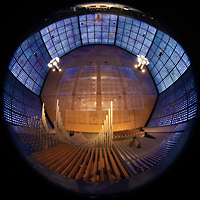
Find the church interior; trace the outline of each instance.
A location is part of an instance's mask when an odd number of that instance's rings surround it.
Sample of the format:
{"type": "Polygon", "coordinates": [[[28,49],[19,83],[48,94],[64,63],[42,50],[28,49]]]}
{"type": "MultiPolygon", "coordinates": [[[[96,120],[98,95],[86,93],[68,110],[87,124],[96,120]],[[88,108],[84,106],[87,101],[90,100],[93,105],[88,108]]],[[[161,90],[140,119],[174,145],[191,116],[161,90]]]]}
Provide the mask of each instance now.
{"type": "Polygon", "coordinates": [[[195,65],[192,60],[182,41],[165,26],[153,17],[144,12],[130,6],[116,3],[99,3],[83,3],[63,8],[47,17],[38,24],[19,42],[10,59],[5,71],[2,93],[2,104],[3,118],[8,133],[20,155],[29,166],[40,176],[62,190],[78,195],[100,197],[124,194],[135,191],[152,182],[158,178],[174,164],[184,150],[193,132],[198,116],[198,83],[195,73],[195,65]]]}

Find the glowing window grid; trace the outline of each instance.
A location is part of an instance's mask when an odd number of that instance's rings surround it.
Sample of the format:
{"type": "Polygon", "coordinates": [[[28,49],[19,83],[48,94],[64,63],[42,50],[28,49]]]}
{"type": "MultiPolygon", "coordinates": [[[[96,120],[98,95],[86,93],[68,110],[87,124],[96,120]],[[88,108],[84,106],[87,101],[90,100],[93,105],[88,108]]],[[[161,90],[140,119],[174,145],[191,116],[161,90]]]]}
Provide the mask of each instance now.
{"type": "Polygon", "coordinates": [[[147,53],[150,47],[157,29],[145,23],[135,19],[129,17],[119,16],[117,34],[116,39],[116,43],[115,45],[127,50],[135,55],[139,55],[140,54],[145,56],[147,53]]]}
{"type": "Polygon", "coordinates": [[[24,85],[33,92],[38,95],[39,95],[42,86],[45,78],[49,69],[47,65],[50,59],[50,57],[41,38],[39,33],[35,33],[27,39],[19,46],[15,52],[13,57],[11,60],[8,68],[17,79],[24,85]]]}
{"type": "Polygon", "coordinates": [[[180,123],[191,119],[197,116],[197,93],[196,84],[194,79],[194,75],[191,68],[190,67],[178,81],[159,96],[155,109],[150,121],[149,122],[148,126],[162,126],[180,123]]]}
{"type": "Polygon", "coordinates": [[[80,46],[81,46],[80,35],[78,23],[78,18],[76,17],[73,17],[62,20],[61,20],[46,27],[41,30],[40,32],[47,49],[52,58],[59,57],[60,57],[74,49],[80,46]]]}
{"type": "Polygon", "coordinates": [[[7,78],[4,84],[3,103],[3,109],[4,117],[6,121],[16,125],[22,124],[22,123],[26,124],[27,120],[28,117],[32,117],[37,116],[41,119],[41,105],[40,98],[25,87],[9,72],[7,75],[7,78]]]}
{"type": "Polygon", "coordinates": [[[154,80],[159,92],[160,93],[164,91],[174,83],[187,69],[190,65],[190,61],[186,53],[179,43],[173,39],[173,38],[159,30],[158,30],[152,45],[147,55],[147,57],[150,63],[148,67],[154,79],[154,80]]]}
{"type": "Polygon", "coordinates": [[[83,15],[79,16],[79,20],[81,33],[82,43],[83,45],[94,44],[110,44],[114,45],[115,38],[116,32],[117,19],[117,15],[105,14],[87,14],[89,15],[83,15]],[[104,20],[103,21],[99,21],[97,20],[98,16],[99,15],[100,19],[100,20],[104,20]]]}

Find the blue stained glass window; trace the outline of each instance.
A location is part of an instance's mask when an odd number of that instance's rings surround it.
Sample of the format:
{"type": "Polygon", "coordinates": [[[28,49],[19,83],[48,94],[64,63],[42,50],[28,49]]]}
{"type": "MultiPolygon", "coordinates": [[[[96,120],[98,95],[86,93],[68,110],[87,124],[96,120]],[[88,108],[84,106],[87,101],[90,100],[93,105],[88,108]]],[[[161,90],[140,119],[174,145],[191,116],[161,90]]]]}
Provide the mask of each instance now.
{"type": "Polygon", "coordinates": [[[170,75],[169,75],[163,80],[166,87],[167,89],[172,83],[173,85],[173,82],[170,75]]]}
{"type": "Polygon", "coordinates": [[[114,44],[114,40],[115,36],[117,21],[117,16],[108,14],[100,14],[100,20],[104,20],[102,21],[93,21],[97,19],[97,14],[90,14],[88,15],[79,16],[80,26],[82,41],[83,45],[88,44],[114,44]]]}
{"type": "Polygon", "coordinates": [[[119,22],[124,22],[125,21],[126,17],[122,16],[119,16],[119,22]]]}
{"type": "MultiPolygon", "coordinates": [[[[42,41],[39,33],[37,32],[28,38],[24,41],[22,43],[17,49],[14,54],[14,56],[12,59],[13,62],[9,64],[9,69],[16,78],[23,84],[33,92],[32,87],[38,76],[42,68],[46,69],[45,70],[46,75],[48,71],[48,69],[46,66],[48,63],[50,59],[49,55],[48,55],[44,45],[42,41]],[[30,75],[32,78],[31,80],[29,77],[30,75]]],[[[42,90],[41,89],[41,86],[38,86],[38,91],[42,90]]],[[[46,76],[44,76],[40,78],[42,79],[43,82],[45,77],[46,76]]],[[[46,32],[46,30],[42,33],[46,32]]],[[[39,94],[38,92],[36,93],[39,94]]]]}
{"type": "Polygon", "coordinates": [[[168,72],[166,68],[164,66],[160,71],[160,73],[163,80],[168,74],[168,72]]]}
{"type": "Polygon", "coordinates": [[[174,68],[170,73],[171,77],[174,83],[180,76],[180,75],[177,69],[178,68],[174,68]]]}
{"type": "Polygon", "coordinates": [[[186,108],[187,108],[187,101],[186,96],[183,96],[183,97],[177,100],[176,99],[175,106],[175,110],[173,111],[177,112],[186,108]]]}
{"type": "Polygon", "coordinates": [[[181,75],[182,74],[187,70],[187,67],[184,61],[182,60],[180,60],[176,67],[177,67],[177,68],[181,75]]]}
{"type": "Polygon", "coordinates": [[[162,126],[171,125],[171,123],[173,115],[169,115],[169,116],[164,117],[160,119],[158,126],[162,126]]]}
{"type": "Polygon", "coordinates": [[[159,30],[158,30],[150,50],[148,53],[147,58],[148,58],[151,65],[149,69],[154,78],[155,75],[154,70],[155,67],[159,71],[160,71],[161,76],[165,85],[165,87],[161,87],[161,83],[159,86],[157,85],[160,94],[162,92],[173,84],[187,69],[190,65],[190,62],[188,57],[181,45],[176,42],[173,38],[159,30]],[[158,63],[161,63],[162,61],[162,65],[158,65],[158,63]],[[169,77],[166,80],[165,77],[169,77]],[[161,68],[160,69],[161,66],[165,66],[161,68]]]}
{"type": "Polygon", "coordinates": [[[41,30],[40,31],[43,40],[52,58],[56,57],[57,56],[61,57],[62,56],[71,50],[80,46],[81,45],[80,40],[79,34],[78,23],[77,17],[73,17],[62,20],[61,20],[48,26],[41,30]]]}
{"type": "Polygon", "coordinates": [[[21,83],[25,84],[26,80],[28,76],[25,72],[26,71],[22,70],[21,71],[18,77],[18,78],[21,83]]]}
{"type": "MultiPolygon", "coordinates": [[[[177,44],[177,43],[174,39],[170,37],[171,38],[166,39],[168,40],[168,44],[174,49],[177,44]]],[[[166,34],[165,33],[165,35],[166,35],[166,34]]]]}
{"type": "Polygon", "coordinates": [[[189,59],[189,58],[185,52],[182,58],[182,59],[186,64],[187,67],[189,67],[191,63],[189,59]]]}
{"type": "Polygon", "coordinates": [[[129,51],[132,50],[133,55],[143,54],[145,57],[152,43],[156,30],[157,29],[145,23],[138,20],[129,18],[130,17],[119,16],[118,28],[116,38],[116,45],[121,47],[129,51]],[[130,46],[131,44],[133,47],[132,49],[130,46]]]}
{"type": "Polygon", "coordinates": [[[187,109],[184,110],[179,112],[175,114],[174,113],[172,124],[175,124],[180,123],[186,121],[187,121],[187,109]]]}
{"type": "Polygon", "coordinates": [[[11,71],[16,78],[21,70],[21,67],[20,66],[17,62],[12,66],[11,71]]]}
{"type": "Polygon", "coordinates": [[[165,84],[164,86],[164,82],[160,82],[157,86],[159,93],[160,93],[166,89],[165,84]]]}
{"type": "MultiPolygon", "coordinates": [[[[26,123],[26,118],[27,116],[31,116],[31,117],[35,116],[36,110],[41,110],[41,103],[37,104],[38,100],[40,103],[39,97],[34,94],[40,94],[40,88],[38,87],[35,88],[39,91],[35,92],[36,91],[32,90],[34,93],[30,92],[27,88],[23,86],[23,83],[21,83],[16,79],[12,73],[8,72],[6,76],[5,89],[9,85],[8,82],[12,81],[12,90],[4,90],[3,95],[3,107],[4,117],[6,121],[11,123],[14,124],[19,124],[26,123]]],[[[21,79],[22,75],[21,74],[23,70],[21,70],[21,72],[19,76],[21,79]]]]}
{"type": "Polygon", "coordinates": [[[194,105],[188,108],[188,120],[192,119],[197,116],[197,110],[198,106],[199,105],[195,104],[194,105]]]}
{"type": "Polygon", "coordinates": [[[188,102],[188,106],[190,106],[195,103],[197,103],[197,97],[198,99],[197,94],[197,93],[196,89],[192,89],[194,90],[190,90],[187,95],[188,102]]]}
{"type": "Polygon", "coordinates": [[[160,95],[153,114],[148,126],[163,126],[172,124],[176,124],[192,119],[197,116],[197,90],[195,87],[195,83],[194,78],[192,78],[194,75],[192,71],[191,66],[184,74],[184,75],[180,77],[178,81],[174,83],[172,80],[170,75],[167,76],[162,82],[158,84],[158,90],[160,87],[162,91],[161,85],[163,81],[166,87],[170,85],[172,86],[168,88],[168,89],[161,94],[160,95]],[[170,124],[169,121],[168,116],[173,117],[170,124]],[[159,120],[160,124],[153,123],[153,121],[157,121],[155,120],[159,120]],[[190,81],[191,79],[191,84],[189,83],[190,81]],[[170,81],[170,83],[167,82],[170,81]]]}
{"type": "Polygon", "coordinates": [[[156,84],[160,83],[162,80],[161,75],[160,77],[160,73],[157,73],[157,74],[154,79],[156,84]]]}

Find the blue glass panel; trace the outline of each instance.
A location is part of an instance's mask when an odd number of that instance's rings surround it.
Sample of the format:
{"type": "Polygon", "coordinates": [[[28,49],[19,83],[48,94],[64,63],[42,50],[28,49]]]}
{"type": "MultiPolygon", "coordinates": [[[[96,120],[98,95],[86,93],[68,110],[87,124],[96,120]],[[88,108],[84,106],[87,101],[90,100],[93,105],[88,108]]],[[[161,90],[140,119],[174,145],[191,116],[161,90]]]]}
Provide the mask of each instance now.
{"type": "Polygon", "coordinates": [[[176,67],[177,67],[177,68],[181,75],[182,74],[187,70],[187,67],[184,61],[182,60],[180,60],[176,67]]]}
{"type": "Polygon", "coordinates": [[[61,42],[65,40],[67,40],[67,36],[66,33],[64,33],[60,35],[60,38],[61,42]]]}
{"type": "Polygon", "coordinates": [[[117,36],[120,35],[124,34],[123,33],[123,29],[119,28],[118,29],[117,34],[118,32],[117,36]]]}
{"type": "Polygon", "coordinates": [[[166,68],[164,66],[160,71],[160,73],[163,80],[168,74],[168,72],[166,68]]]}
{"type": "Polygon", "coordinates": [[[44,43],[45,42],[46,42],[50,40],[51,38],[50,34],[47,34],[43,36],[44,43]]]}
{"type": "Polygon", "coordinates": [[[126,23],[132,24],[133,22],[133,18],[127,17],[126,18],[126,23]]]}
{"type": "Polygon", "coordinates": [[[115,20],[116,22],[117,18],[117,15],[110,15],[110,19],[113,20],[115,20]]]}
{"type": "Polygon", "coordinates": [[[125,17],[123,16],[119,16],[119,22],[124,22],[125,21],[125,17]]]}
{"type": "Polygon", "coordinates": [[[173,84],[173,82],[170,75],[169,75],[163,80],[166,87],[167,88],[173,84]]]}
{"type": "Polygon", "coordinates": [[[136,41],[135,46],[137,49],[140,49],[142,45],[143,44],[138,41],[136,41]]]}
{"type": "Polygon", "coordinates": [[[25,84],[26,80],[28,76],[23,70],[21,70],[19,76],[18,75],[18,79],[21,83],[25,84]]]}
{"type": "Polygon", "coordinates": [[[138,34],[137,40],[138,42],[143,43],[144,39],[144,37],[139,35],[138,34]]]}
{"type": "Polygon", "coordinates": [[[162,38],[163,34],[163,32],[159,30],[158,29],[156,37],[161,38],[162,38]]]}
{"type": "Polygon", "coordinates": [[[178,55],[175,51],[174,51],[170,58],[174,64],[177,64],[180,59],[179,53],[178,55]]]}
{"type": "Polygon", "coordinates": [[[185,62],[187,67],[189,67],[191,63],[189,59],[189,58],[185,52],[182,58],[184,62],[185,62]]]}
{"type": "Polygon", "coordinates": [[[25,55],[23,54],[22,54],[17,61],[18,61],[19,65],[23,67],[27,61],[27,59],[25,55]]]}
{"type": "Polygon", "coordinates": [[[29,44],[27,40],[25,40],[20,46],[23,51],[25,51],[29,46],[29,44]]]}
{"type": "Polygon", "coordinates": [[[135,19],[134,18],[133,23],[134,25],[139,27],[140,25],[140,21],[135,19]]]}
{"type": "Polygon", "coordinates": [[[159,93],[163,92],[166,88],[163,82],[162,82],[157,85],[157,86],[159,93]]]}
{"type": "Polygon", "coordinates": [[[59,51],[61,48],[62,50],[62,45],[63,44],[59,43],[55,45],[56,50],[59,51]]]}
{"type": "MultiPolygon", "coordinates": [[[[110,44],[114,44],[114,41],[116,29],[116,22],[112,21],[112,24],[110,20],[111,19],[111,15],[107,14],[100,14],[100,19],[101,19],[105,20],[102,22],[94,21],[96,22],[92,21],[97,18],[97,14],[94,15],[92,14],[88,15],[84,16],[86,17],[80,16],[79,17],[81,29],[80,28],[81,32],[82,41],[83,45],[88,44],[88,40],[90,44],[97,44],[104,43],[104,44],[108,43],[108,37],[110,38],[109,43],[110,44]],[[82,28],[83,24],[84,20],[85,22],[85,28],[82,28]]],[[[113,14],[112,19],[114,19],[115,20],[117,16],[115,18],[113,14]]]]}
{"type": "MultiPolygon", "coordinates": [[[[149,25],[148,31],[151,33],[152,33],[153,36],[155,34],[157,29],[152,26],[149,25]]],[[[152,39],[153,39],[153,38],[152,37],[152,39]]]]}
{"type": "Polygon", "coordinates": [[[138,49],[134,47],[132,53],[135,55],[139,55],[139,51],[140,53],[139,49],[138,49]]]}
{"type": "Polygon", "coordinates": [[[199,105],[195,104],[194,105],[188,108],[188,120],[192,119],[197,116],[197,110],[198,106],[199,105]]]}
{"type": "Polygon", "coordinates": [[[188,106],[190,106],[195,103],[197,103],[198,99],[197,92],[196,88],[194,89],[189,91],[187,94],[188,106]]]}
{"type": "Polygon", "coordinates": [[[147,30],[148,28],[148,24],[144,22],[141,22],[141,28],[144,28],[142,29],[147,30]]]}
{"type": "Polygon", "coordinates": [[[30,78],[28,78],[25,84],[25,86],[31,90],[32,90],[34,83],[34,81],[30,78]]]}
{"type": "Polygon", "coordinates": [[[132,27],[131,31],[138,34],[139,30],[139,27],[135,26],[132,26],[132,27]]]}
{"type": "Polygon", "coordinates": [[[160,119],[158,126],[162,126],[171,125],[173,115],[169,115],[169,116],[164,117],[160,119]]]}
{"type": "Polygon", "coordinates": [[[85,26],[85,28],[84,30],[82,27],[81,32],[83,32],[83,33],[88,31],[89,32],[94,32],[94,26],[88,26],[88,30],[85,26]]]}
{"type": "Polygon", "coordinates": [[[21,70],[21,68],[19,64],[17,63],[15,63],[12,67],[11,71],[16,78],[21,70]]]}
{"type": "Polygon", "coordinates": [[[168,41],[168,44],[174,49],[177,44],[177,42],[172,38],[171,37],[168,41]]]}
{"type": "Polygon", "coordinates": [[[46,35],[49,31],[48,28],[49,27],[44,27],[46,28],[43,28],[40,32],[42,36],[46,35]]]}
{"type": "Polygon", "coordinates": [[[182,111],[175,114],[174,113],[172,124],[176,124],[182,122],[187,121],[187,109],[186,109],[182,111]]]}
{"type": "Polygon", "coordinates": [[[166,42],[168,42],[170,40],[170,36],[165,33],[163,33],[163,35],[162,40],[166,42]]]}
{"type": "Polygon", "coordinates": [[[157,73],[157,74],[154,78],[156,84],[160,83],[162,80],[162,79],[159,73],[157,73]]]}
{"type": "Polygon", "coordinates": [[[171,77],[174,83],[180,76],[180,75],[177,69],[178,68],[174,68],[170,73],[171,77]]]}
{"type": "Polygon", "coordinates": [[[184,51],[184,50],[180,44],[177,44],[176,48],[175,49],[175,50],[180,57],[183,55],[184,51]]]}
{"type": "Polygon", "coordinates": [[[124,36],[123,35],[122,42],[127,43],[128,41],[128,37],[124,36]]]}
{"type": "MultiPolygon", "coordinates": [[[[152,43],[149,39],[145,39],[144,42],[144,44],[145,46],[150,47],[151,43],[152,43]]],[[[149,49],[150,48],[148,48],[148,49],[149,49]]]]}

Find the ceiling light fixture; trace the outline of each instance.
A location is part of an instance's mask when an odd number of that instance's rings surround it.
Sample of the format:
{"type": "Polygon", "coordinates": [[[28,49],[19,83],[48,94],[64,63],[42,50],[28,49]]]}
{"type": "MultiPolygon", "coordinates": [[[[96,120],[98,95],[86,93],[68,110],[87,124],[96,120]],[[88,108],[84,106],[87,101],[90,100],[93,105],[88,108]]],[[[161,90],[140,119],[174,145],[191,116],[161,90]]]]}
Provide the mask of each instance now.
{"type": "Polygon", "coordinates": [[[140,56],[141,55],[137,55],[138,65],[134,65],[136,66],[134,67],[138,69],[144,73],[145,71],[144,67],[146,64],[146,67],[149,63],[148,59],[146,58],[142,55],[140,56]]]}
{"type": "Polygon", "coordinates": [[[60,61],[59,57],[56,57],[50,61],[48,65],[49,68],[53,68],[53,71],[57,71],[58,72],[62,71],[60,67],[61,66],[58,66],[59,61],[60,61]]]}

